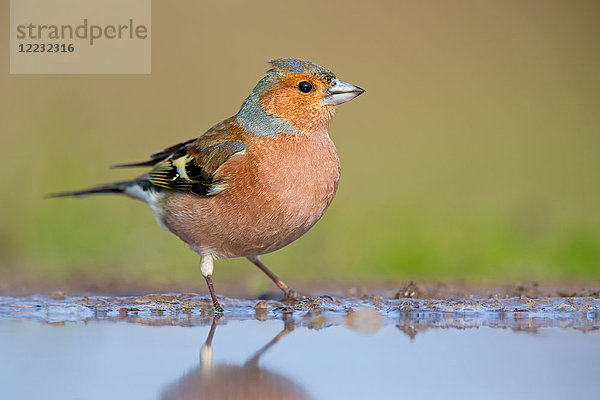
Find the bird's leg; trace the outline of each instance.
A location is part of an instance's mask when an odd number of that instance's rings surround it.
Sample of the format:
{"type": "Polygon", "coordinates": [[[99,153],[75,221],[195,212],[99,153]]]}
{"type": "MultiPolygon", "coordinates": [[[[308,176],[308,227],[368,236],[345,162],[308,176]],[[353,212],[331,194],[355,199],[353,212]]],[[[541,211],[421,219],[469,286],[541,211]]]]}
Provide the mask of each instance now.
{"type": "Polygon", "coordinates": [[[258,256],[252,256],[246,258],[253,263],[271,279],[284,293],[284,298],[287,300],[297,300],[301,298],[301,296],[287,285],[265,266],[260,260],[258,256]]]}
{"type": "Polygon", "coordinates": [[[201,262],[200,269],[201,267],[201,272],[205,279],[212,299],[215,312],[220,313],[224,311],[219,303],[215,292],[213,283],[212,279],[213,267],[213,257],[210,255],[203,255],[201,258],[201,262]]]}

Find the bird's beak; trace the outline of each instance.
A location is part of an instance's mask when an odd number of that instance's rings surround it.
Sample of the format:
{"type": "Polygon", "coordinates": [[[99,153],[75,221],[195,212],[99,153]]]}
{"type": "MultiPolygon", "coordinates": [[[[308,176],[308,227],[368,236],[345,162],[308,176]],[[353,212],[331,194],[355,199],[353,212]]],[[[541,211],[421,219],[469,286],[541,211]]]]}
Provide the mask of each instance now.
{"type": "Polygon", "coordinates": [[[365,90],[357,86],[335,79],[333,82],[334,84],[327,92],[327,93],[323,100],[323,105],[338,105],[349,101],[353,99],[361,94],[365,92],[365,90]]]}

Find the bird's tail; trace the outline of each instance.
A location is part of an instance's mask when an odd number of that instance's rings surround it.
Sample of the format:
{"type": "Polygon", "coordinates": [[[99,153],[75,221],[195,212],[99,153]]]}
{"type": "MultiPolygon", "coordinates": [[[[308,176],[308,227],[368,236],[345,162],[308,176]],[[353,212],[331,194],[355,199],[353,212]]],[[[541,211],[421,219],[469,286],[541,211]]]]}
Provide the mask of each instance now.
{"type": "Polygon", "coordinates": [[[81,190],[48,194],[46,197],[52,198],[57,197],[83,196],[95,194],[116,193],[125,193],[126,189],[132,185],[135,184],[135,180],[131,180],[125,181],[116,182],[100,185],[85,189],[81,190]]]}

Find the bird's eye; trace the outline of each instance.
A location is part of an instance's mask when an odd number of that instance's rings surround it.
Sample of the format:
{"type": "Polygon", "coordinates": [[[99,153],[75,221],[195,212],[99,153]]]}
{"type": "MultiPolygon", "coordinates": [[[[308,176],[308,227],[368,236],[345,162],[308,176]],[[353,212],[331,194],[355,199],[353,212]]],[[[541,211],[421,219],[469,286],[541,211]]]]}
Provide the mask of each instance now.
{"type": "Polygon", "coordinates": [[[299,90],[304,93],[306,93],[310,92],[313,88],[312,84],[310,82],[306,81],[303,81],[298,84],[298,86],[299,90]]]}

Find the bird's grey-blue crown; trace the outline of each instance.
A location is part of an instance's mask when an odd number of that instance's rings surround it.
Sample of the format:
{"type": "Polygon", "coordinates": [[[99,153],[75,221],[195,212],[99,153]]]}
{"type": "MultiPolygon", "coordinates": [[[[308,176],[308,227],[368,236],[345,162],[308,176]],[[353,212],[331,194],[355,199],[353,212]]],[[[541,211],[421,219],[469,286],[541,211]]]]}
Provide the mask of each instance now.
{"type": "Polygon", "coordinates": [[[272,67],[267,73],[281,74],[290,73],[309,73],[319,77],[329,83],[336,79],[336,76],[329,70],[321,66],[308,61],[294,58],[282,58],[270,61],[269,63],[272,67]]]}
{"type": "Polygon", "coordinates": [[[238,121],[247,132],[255,135],[264,137],[277,135],[283,133],[295,135],[299,133],[285,119],[267,112],[260,103],[260,97],[270,86],[278,82],[282,76],[293,73],[309,73],[319,77],[328,83],[333,82],[336,78],[335,74],[321,66],[304,60],[293,58],[282,58],[269,61],[271,67],[255,87],[250,95],[244,102],[236,117],[238,121]]]}

